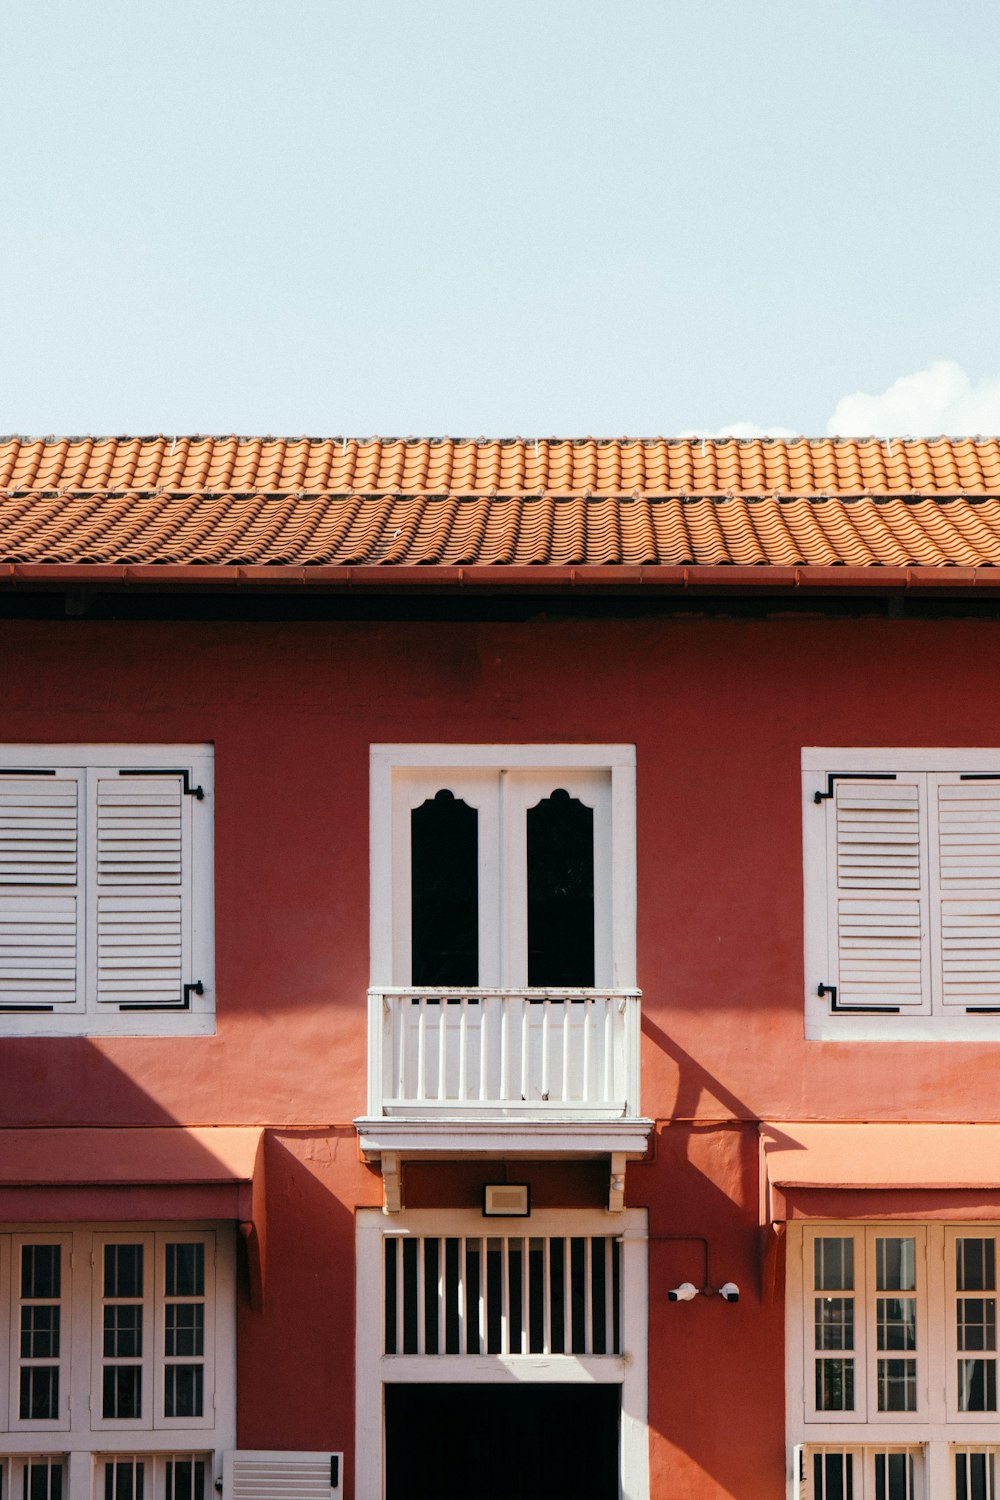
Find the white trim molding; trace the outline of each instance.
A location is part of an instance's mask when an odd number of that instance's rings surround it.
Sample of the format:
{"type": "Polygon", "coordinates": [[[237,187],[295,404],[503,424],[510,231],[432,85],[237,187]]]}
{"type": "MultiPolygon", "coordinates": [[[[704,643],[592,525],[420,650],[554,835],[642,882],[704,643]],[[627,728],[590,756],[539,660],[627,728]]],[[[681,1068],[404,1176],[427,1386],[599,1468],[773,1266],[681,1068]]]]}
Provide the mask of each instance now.
{"type": "Polygon", "coordinates": [[[477,1210],[422,1210],[406,1212],[387,1220],[378,1210],[360,1209],[357,1214],[356,1265],[356,1500],[383,1500],[385,1465],[384,1387],[392,1383],[501,1383],[618,1384],[621,1389],[620,1467],[619,1500],[649,1500],[648,1421],[648,1232],[646,1210],[627,1210],[613,1218],[585,1210],[542,1210],[517,1227],[509,1225],[501,1232],[512,1237],[613,1236],[619,1247],[620,1354],[385,1354],[385,1238],[471,1238],[497,1235],[497,1221],[484,1219],[477,1210]]]}

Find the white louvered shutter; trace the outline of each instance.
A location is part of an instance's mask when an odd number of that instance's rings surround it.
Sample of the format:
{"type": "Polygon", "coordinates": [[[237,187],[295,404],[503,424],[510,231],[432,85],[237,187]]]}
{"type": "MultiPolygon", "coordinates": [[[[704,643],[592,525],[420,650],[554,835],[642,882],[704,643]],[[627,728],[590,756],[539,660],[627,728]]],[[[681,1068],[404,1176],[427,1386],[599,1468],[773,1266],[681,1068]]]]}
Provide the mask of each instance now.
{"type": "Polygon", "coordinates": [[[182,1004],[190,967],[190,810],[181,775],[167,772],[135,775],[96,771],[92,788],[96,942],[92,976],[99,1004],[160,1007],[182,1004]]]}
{"type": "Polygon", "coordinates": [[[839,1007],[866,1009],[896,1007],[907,1013],[929,1012],[931,999],[929,948],[929,883],[927,849],[926,778],[925,774],[900,774],[891,780],[840,778],[834,780],[834,797],[826,803],[828,822],[828,873],[831,893],[829,951],[834,972],[828,983],[836,986],[839,1007]]]}
{"type": "Polygon", "coordinates": [[[933,911],[934,979],[945,1009],[964,1013],[969,1008],[1000,1008],[1000,779],[964,779],[955,773],[930,775],[932,846],[937,854],[933,911]]]}
{"type": "Polygon", "coordinates": [[[237,1450],[224,1456],[223,1500],[341,1500],[343,1481],[343,1459],[341,1453],[329,1453],[237,1450]]]}
{"type": "Polygon", "coordinates": [[[79,771],[60,770],[55,774],[21,774],[0,769],[0,1008],[65,1010],[82,1005],[82,880],[80,838],[83,784],[79,771]]]}

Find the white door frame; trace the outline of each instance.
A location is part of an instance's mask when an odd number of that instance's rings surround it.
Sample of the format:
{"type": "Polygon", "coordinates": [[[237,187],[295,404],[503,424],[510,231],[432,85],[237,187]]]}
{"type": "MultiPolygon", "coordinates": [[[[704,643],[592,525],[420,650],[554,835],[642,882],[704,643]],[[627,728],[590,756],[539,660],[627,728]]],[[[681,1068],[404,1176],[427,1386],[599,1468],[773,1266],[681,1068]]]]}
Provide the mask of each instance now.
{"type": "MultiPolygon", "coordinates": [[[[383,1239],[385,1235],[467,1236],[489,1234],[490,1224],[478,1210],[414,1210],[387,1217],[378,1209],[358,1209],[356,1217],[356,1407],[354,1500],[383,1500],[385,1467],[384,1385],[390,1383],[615,1383],[621,1386],[620,1469],[619,1500],[648,1500],[648,1231],[646,1210],[636,1208],[613,1216],[593,1210],[551,1210],[535,1212],[517,1228],[524,1236],[612,1234],[621,1240],[621,1356],[527,1355],[384,1356],[383,1239]]],[[[496,1233],[515,1232],[510,1220],[495,1223],[496,1233]]]]}

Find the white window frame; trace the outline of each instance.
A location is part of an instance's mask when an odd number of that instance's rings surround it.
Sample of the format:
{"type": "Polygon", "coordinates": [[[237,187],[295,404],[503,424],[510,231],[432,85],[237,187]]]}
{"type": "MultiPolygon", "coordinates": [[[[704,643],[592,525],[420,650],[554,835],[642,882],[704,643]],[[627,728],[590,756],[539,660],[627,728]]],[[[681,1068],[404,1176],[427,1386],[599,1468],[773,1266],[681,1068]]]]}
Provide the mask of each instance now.
{"type": "MultiPolygon", "coordinates": [[[[995,774],[1000,780],[1000,749],[809,747],[802,749],[802,808],[804,868],[805,1033],[807,1040],[940,1042],[951,1040],[1000,1041],[1000,1014],[967,1014],[959,1007],[942,1005],[910,1013],[874,1014],[845,1010],[833,1014],[829,997],[819,994],[819,986],[828,984],[832,973],[830,919],[833,898],[828,877],[831,853],[827,846],[828,823],[824,805],[816,806],[816,792],[827,793],[827,777],[832,773],[896,773],[995,774]]],[[[929,932],[922,934],[925,969],[929,950],[929,932]]],[[[929,900],[935,901],[934,881],[928,880],[929,900]]]]}
{"type": "MultiPolygon", "coordinates": [[[[493,913],[502,908],[499,896],[482,862],[486,845],[500,840],[485,783],[494,786],[498,773],[511,771],[511,797],[524,806],[546,794],[547,783],[557,786],[559,773],[586,781],[586,773],[602,773],[608,777],[609,795],[597,797],[595,808],[595,988],[634,988],[636,963],[635,937],[636,897],[635,746],[626,745],[534,745],[378,744],[371,746],[371,982],[373,986],[409,985],[409,851],[404,813],[444,786],[461,787],[484,808],[483,836],[480,841],[481,964],[485,964],[487,978],[480,977],[480,988],[504,984],[513,964],[523,964],[523,925],[509,915],[524,898],[515,872],[509,876],[503,904],[505,932],[501,933],[493,913]]],[[[516,861],[507,861],[503,868],[516,872],[516,861]]]]}
{"type": "MultiPolygon", "coordinates": [[[[66,1456],[161,1454],[183,1458],[208,1453],[213,1480],[218,1470],[211,1457],[235,1446],[236,1334],[235,1238],[232,1224],[218,1222],[202,1224],[10,1225],[0,1231],[4,1273],[0,1337],[6,1336],[9,1357],[0,1363],[7,1367],[8,1404],[0,1410],[0,1453],[7,1455],[66,1456]],[[59,1397],[68,1401],[66,1425],[17,1420],[19,1324],[16,1319],[19,1288],[14,1242],[43,1243],[56,1239],[69,1243],[63,1259],[64,1315],[60,1355],[65,1374],[59,1397]],[[204,1410],[201,1418],[162,1418],[162,1379],[157,1372],[162,1364],[165,1297],[161,1296],[163,1246],[194,1239],[206,1241],[206,1288],[204,1410]],[[149,1243],[151,1254],[144,1264],[144,1300],[153,1310],[144,1315],[144,1415],[139,1421],[102,1418],[102,1343],[103,1243],[149,1243]]],[[[90,1488],[80,1489],[80,1467],[70,1467],[75,1500],[87,1500],[90,1488]]]]}
{"type": "MultiPolygon", "coordinates": [[[[1000,1412],[964,1413],[957,1410],[954,1243],[957,1238],[996,1238],[1000,1253],[1000,1224],[971,1221],[947,1224],[939,1221],[807,1221],[787,1225],[786,1306],[786,1418],[789,1494],[812,1496],[811,1471],[804,1491],[798,1487],[798,1454],[808,1467],[817,1448],[860,1453],[867,1467],[870,1453],[905,1448],[922,1449],[924,1478],[918,1500],[936,1500],[954,1495],[954,1452],[987,1449],[985,1426],[1000,1431],[1000,1412]],[[916,1238],[918,1408],[917,1412],[875,1412],[875,1291],[873,1269],[874,1239],[881,1236],[916,1238]],[[812,1245],[816,1238],[855,1236],[855,1412],[815,1412],[814,1407],[812,1245]]],[[[1000,1285],[994,1295],[1000,1309],[1000,1285]]]]}
{"type": "MultiPolygon", "coordinates": [[[[79,773],[81,829],[90,826],[94,816],[94,791],[87,786],[86,772],[105,769],[115,774],[122,768],[187,770],[202,793],[196,814],[187,795],[182,798],[189,856],[179,891],[184,910],[187,951],[184,956],[184,971],[203,991],[189,990],[187,1010],[119,1010],[115,1004],[96,998],[96,955],[87,939],[83,911],[78,912],[77,942],[84,959],[78,966],[77,1000],[48,1012],[19,1011],[0,1005],[0,1036],[120,1035],[125,1036],[208,1035],[215,1033],[213,826],[214,820],[214,749],[208,744],[6,744],[0,745],[0,773],[9,768],[42,769],[79,773]]],[[[96,890],[96,840],[84,833],[78,848],[78,887],[82,907],[93,901],[96,890]]]]}
{"type": "MultiPolygon", "coordinates": [[[[613,1232],[620,1240],[621,1355],[387,1355],[383,1352],[385,1317],[383,1294],[384,1236],[489,1236],[490,1222],[477,1210],[410,1210],[387,1218],[379,1209],[358,1209],[356,1237],[356,1398],[355,1495],[377,1500],[384,1495],[385,1455],[384,1386],[393,1383],[607,1383],[621,1386],[619,1500],[649,1500],[648,1413],[648,1229],[646,1209],[633,1209],[616,1216],[613,1232]]],[[[589,1210],[545,1210],[533,1213],[521,1226],[526,1237],[608,1235],[609,1216],[589,1210]]]]}

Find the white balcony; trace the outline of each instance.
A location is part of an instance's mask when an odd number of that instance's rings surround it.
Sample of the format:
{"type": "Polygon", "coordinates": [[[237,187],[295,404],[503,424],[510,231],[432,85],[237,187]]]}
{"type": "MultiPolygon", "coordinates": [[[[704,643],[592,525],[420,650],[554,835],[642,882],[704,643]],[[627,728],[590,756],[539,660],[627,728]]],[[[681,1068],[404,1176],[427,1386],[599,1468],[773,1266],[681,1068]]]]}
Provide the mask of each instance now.
{"type": "Polygon", "coordinates": [[[390,1150],[411,1157],[434,1155],[581,1156],[612,1154],[643,1155],[650,1124],[639,1112],[640,993],[636,990],[478,989],[380,988],[369,991],[367,1116],[357,1122],[363,1153],[372,1158],[390,1150]]]}

